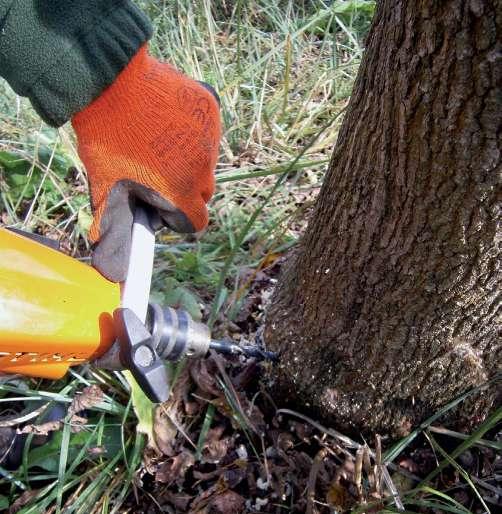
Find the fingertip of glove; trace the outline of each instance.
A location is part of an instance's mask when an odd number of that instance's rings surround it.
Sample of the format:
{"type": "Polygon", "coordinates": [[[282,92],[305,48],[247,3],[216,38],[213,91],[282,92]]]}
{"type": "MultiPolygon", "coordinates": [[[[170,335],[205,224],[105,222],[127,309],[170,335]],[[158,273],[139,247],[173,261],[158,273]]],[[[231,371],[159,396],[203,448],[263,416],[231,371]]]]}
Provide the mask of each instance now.
{"type": "Polygon", "coordinates": [[[189,218],[184,212],[179,209],[172,211],[160,211],[159,209],[159,214],[164,224],[176,232],[181,233],[192,233],[197,232],[196,228],[189,218]]]}

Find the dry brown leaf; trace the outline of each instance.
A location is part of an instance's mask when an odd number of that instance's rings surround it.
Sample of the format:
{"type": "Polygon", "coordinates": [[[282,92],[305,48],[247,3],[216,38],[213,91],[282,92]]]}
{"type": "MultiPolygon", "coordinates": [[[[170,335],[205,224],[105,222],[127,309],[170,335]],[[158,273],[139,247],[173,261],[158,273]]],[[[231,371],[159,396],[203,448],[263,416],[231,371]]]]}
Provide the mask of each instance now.
{"type": "Polygon", "coordinates": [[[232,408],[229,404],[225,397],[219,397],[212,399],[209,403],[213,404],[216,408],[224,417],[229,419],[234,429],[238,430],[240,427],[239,423],[235,420],[233,416],[234,412],[232,408]]]}
{"type": "Polygon", "coordinates": [[[155,475],[158,467],[159,461],[160,452],[158,448],[154,448],[148,444],[143,453],[143,465],[146,472],[151,475],[155,475]]]}
{"type": "Polygon", "coordinates": [[[333,482],[330,486],[327,492],[326,496],[326,500],[329,505],[337,511],[344,511],[350,503],[350,496],[346,488],[338,482],[333,482]]]}
{"type": "Polygon", "coordinates": [[[201,409],[201,403],[197,401],[188,401],[186,402],[185,403],[185,414],[188,416],[192,417],[200,413],[201,409]]]}
{"type": "Polygon", "coordinates": [[[233,442],[232,438],[228,437],[212,443],[206,446],[207,453],[205,455],[203,461],[212,463],[216,464],[220,462],[228,453],[229,449],[233,446],[233,442]]]}
{"type": "Polygon", "coordinates": [[[243,511],[244,503],[244,498],[240,495],[230,490],[228,490],[220,494],[214,496],[208,504],[209,512],[214,512],[220,514],[235,514],[243,511]]]}
{"type": "Polygon", "coordinates": [[[247,477],[248,471],[248,466],[243,461],[237,460],[232,464],[236,466],[228,469],[223,473],[222,477],[226,484],[230,489],[234,488],[239,484],[247,477]]]}
{"type": "Polygon", "coordinates": [[[28,490],[23,492],[9,508],[8,514],[15,514],[21,510],[25,505],[29,504],[31,500],[37,497],[39,493],[39,490],[28,490]]]}
{"type": "Polygon", "coordinates": [[[199,359],[190,366],[190,375],[201,391],[215,396],[219,396],[223,393],[221,391],[217,386],[215,376],[216,376],[215,371],[211,372],[207,367],[211,365],[209,360],[199,359]]]}
{"type": "Polygon", "coordinates": [[[207,481],[217,479],[221,474],[221,469],[218,468],[214,470],[209,472],[203,472],[194,469],[193,474],[194,478],[198,481],[207,481]]]}
{"type": "Polygon", "coordinates": [[[206,491],[196,498],[189,513],[192,514],[238,514],[243,512],[245,500],[242,496],[235,492],[225,488],[218,482],[206,491]]]}
{"type": "Polygon", "coordinates": [[[204,514],[210,512],[207,508],[211,499],[214,494],[219,494],[223,493],[227,488],[221,485],[219,481],[204,491],[195,498],[192,504],[190,509],[189,514],[204,514]]]}
{"type": "Polygon", "coordinates": [[[71,426],[71,429],[72,433],[77,433],[81,431],[86,423],[88,422],[87,418],[75,414],[70,418],[69,422],[71,426]]]}
{"type": "Polygon", "coordinates": [[[186,366],[179,376],[176,381],[169,399],[155,409],[153,432],[156,449],[162,454],[168,456],[173,456],[175,452],[176,437],[182,424],[183,404],[188,395],[190,384],[190,377],[186,366]]]}
{"type": "Polygon", "coordinates": [[[175,439],[178,432],[176,425],[170,420],[170,415],[176,416],[177,405],[171,404],[166,407],[164,405],[159,406],[155,409],[153,430],[155,441],[157,447],[156,449],[162,454],[168,456],[172,456],[174,452],[175,439]]]}
{"type": "Polygon", "coordinates": [[[188,507],[189,503],[193,500],[193,496],[189,495],[184,492],[173,492],[168,490],[163,493],[163,497],[175,508],[175,512],[178,513],[187,512],[188,507]]]}
{"type": "Polygon", "coordinates": [[[292,434],[287,432],[282,432],[278,434],[278,435],[276,443],[277,448],[283,451],[287,451],[293,448],[295,443],[294,439],[292,434]]]}
{"type": "Polygon", "coordinates": [[[32,433],[36,435],[48,435],[50,432],[60,430],[62,427],[62,423],[61,419],[56,421],[51,421],[37,425],[27,425],[22,428],[17,430],[17,434],[28,434],[32,433]]]}
{"type": "MultiPolygon", "coordinates": [[[[43,423],[38,425],[34,424],[25,426],[21,429],[16,430],[18,434],[29,434],[31,433],[37,436],[47,436],[51,432],[60,430],[63,426],[64,420],[60,419],[43,423]]],[[[71,432],[76,433],[80,432],[88,421],[87,418],[75,414],[69,419],[69,423],[71,426],[71,432]]]]}
{"type": "Polygon", "coordinates": [[[193,471],[193,476],[197,481],[204,482],[219,479],[223,480],[226,487],[230,489],[234,488],[244,480],[247,478],[251,468],[248,470],[248,463],[239,459],[237,459],[226,467],[219,466],[211,472],[205,472],[195,469],[193,471]]]}
{"type": "Polygon", "coordinates": [[[193,454],[186,449],[182,449],[181,453],[180,453],[171,459],[159,465],[155,477],[156,481],[167,484],[170,484],[176,481],[180,486],[184,479],[186,472],[195,464],[195,458],[193,454]]]}
{"type": "Polygon", "coordinates": [[[252,361],[244,367],[242,371],[232,378],[232,382],[236,388],[236,389],[241,390],[245,389],[256,377],[259,373],[259,366],[256,361],[252,361]]]}
{"type": "Polygon", "coordinates": [[[245,423],[248,427],[250,429],[257,434],[264,434],[266,427],[263,414],[257,406],[249,401],[244,394],[240,392],[236,392],[235,398],[237,399],[236,404],[238,407],[238,413],[241,419],[237,418],[235,410],[229,403],[227,399],[223,395],[210,401],[222,415],[229,419],[234,429],[237,430],[241,429],[241,422],[245,423]]]}
{"type": "Polygon", "coordinates": [[[86,409],[93,407],[102,402],[104,394],[100,387],[96,385],[92,385],[84,388],[83,391],[75,396],[68,410],[68,414],[71,415],[78,413],[86,409]]]}
{"type": "Polygon", "coordinates": [[[225,426],[219,425],[208,431],[203,448],[202,462],[207,463],[218,463],[222,458],[226,456],[233,441],[228,438],[221,439],[225,430],[225,426]]]}

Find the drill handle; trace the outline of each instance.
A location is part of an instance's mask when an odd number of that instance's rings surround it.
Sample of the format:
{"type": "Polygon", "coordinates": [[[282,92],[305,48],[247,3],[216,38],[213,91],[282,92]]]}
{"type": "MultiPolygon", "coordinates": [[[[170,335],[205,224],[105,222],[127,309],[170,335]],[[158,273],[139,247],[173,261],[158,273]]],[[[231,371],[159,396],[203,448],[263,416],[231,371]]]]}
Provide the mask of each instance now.
{"type": "Polygon", "coordinates": [[[149,299],[153,267],[155,243],[154,221],[153,216],[147,208],[139,204],[135,209],[134,221],[132,229],[131,246],[127,275],[122,287],[122,294],[121,307],[132,310],[142,322],[145,322],[149,299]]]}

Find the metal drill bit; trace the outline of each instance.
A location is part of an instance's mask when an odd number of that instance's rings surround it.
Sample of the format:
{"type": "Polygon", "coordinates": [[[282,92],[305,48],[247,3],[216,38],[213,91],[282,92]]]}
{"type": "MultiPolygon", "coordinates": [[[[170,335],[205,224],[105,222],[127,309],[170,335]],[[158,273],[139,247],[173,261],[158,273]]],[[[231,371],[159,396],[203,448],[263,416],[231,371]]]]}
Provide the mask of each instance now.
{"type": "Polygon", "coordinates": [[[243,355],[261,360],[277,361],[278,357],[277,353],[264,350],[256,346],[241,346],[231,341],[221,340],[211,340],[210,345],[210,349],[212,349],[219,353],[230,355],[243,355]]]}

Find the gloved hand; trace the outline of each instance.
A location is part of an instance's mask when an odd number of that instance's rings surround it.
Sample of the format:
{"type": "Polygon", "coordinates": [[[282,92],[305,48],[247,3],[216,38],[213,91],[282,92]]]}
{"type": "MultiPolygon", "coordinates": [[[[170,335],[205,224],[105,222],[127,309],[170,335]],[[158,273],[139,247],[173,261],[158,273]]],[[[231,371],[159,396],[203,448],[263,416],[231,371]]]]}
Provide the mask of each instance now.
{"type": "Polygon", "coordinates": [[[71,119],[78,139],[78,152],[88,174],[94,219],[90,232],[91,241],[98,243],[93,253],[93,263],[102,274],[113,281],[122,281],[126,276],[135,203],[138,198],[157,210],[163,223],[178,232],[197,232],[208,224],[207,204],[214,191],[214,170],[217,159],[221,128],[217,96],[211,88],[185,76],[166,63],[162,63],[148,55],[145,44],[110,86],[95,100],[71,119]]]}

